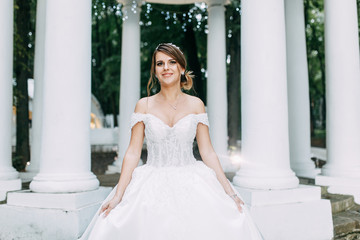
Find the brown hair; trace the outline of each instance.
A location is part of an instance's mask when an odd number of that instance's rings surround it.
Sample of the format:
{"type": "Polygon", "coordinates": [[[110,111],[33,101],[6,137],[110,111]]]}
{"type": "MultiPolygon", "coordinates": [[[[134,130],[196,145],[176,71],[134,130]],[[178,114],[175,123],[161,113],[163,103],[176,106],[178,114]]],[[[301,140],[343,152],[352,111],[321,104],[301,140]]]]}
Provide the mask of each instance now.
{"type": "Polygon", "coordinates": [[[156,48],[152,56],[152,60],[150,72],[150,77],[147,86],[147,90],[148,96],[150,95],[150,91],[154,86],[156,82],[155,75],[156,59],[156,55],[159,51],[173,58],[181,67],[185,69],[184,77],[181,77],[180,86],[182,89],[189,90],[192,88],[193,84],[193,80],[191,79],[195,76],[193,76],[191,71],[186,71],[186,69],[187,63],[184,55],[180,49],[180,48],[175,45],[171,43],[160,43],[156,48]]]}

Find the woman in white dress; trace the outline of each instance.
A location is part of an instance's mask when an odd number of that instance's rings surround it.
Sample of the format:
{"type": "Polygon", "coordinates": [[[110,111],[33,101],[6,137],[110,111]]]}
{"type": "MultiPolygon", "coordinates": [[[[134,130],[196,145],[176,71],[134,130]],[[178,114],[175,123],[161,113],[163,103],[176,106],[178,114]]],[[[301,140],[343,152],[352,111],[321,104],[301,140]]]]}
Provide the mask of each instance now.
{"type": "Polygon", "coordinates": [[[186,61],[184,55],[178,47],[169,43],[159,44],[155,50],[152,58],[151,75],[148,85],[148,95],[155,80],[160,82],[161,89],[159,93],[139,100],[131,117],[131,137],[129,145],[124,157],[120,178],[117,185],[101,207],[81,239],[150,240],[257,240],[262,238],[251,218],[243,202],[225,175],[210,141],[208,120],[204,105],[199,98],[183,93],[182,89],[189,90],[192,86],[192,80],[190,72],[186,71],[186,61]],[[143,143],[145,136],[147,140],[148,157],[145,165],[137,167],[139,161],[143,143]],[[202,161],[197,161],[193,155],[193,143],[195,136],[197,142],[202,161]]]}

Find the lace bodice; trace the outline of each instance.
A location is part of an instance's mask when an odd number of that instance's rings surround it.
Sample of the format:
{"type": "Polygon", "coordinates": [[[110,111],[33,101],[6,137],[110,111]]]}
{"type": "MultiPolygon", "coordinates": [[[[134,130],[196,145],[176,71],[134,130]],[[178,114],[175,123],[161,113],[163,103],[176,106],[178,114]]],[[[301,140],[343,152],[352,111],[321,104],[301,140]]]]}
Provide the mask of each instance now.
{"type": "Polygon", "coordinates": [[[131,128],[137,123],[142,121],[145,125],[145,134],[148,153],[147,164],[158,167],[171,166],[181,166],[194,163],[196,160],[193,155],[193,142],[196,134],[196,130],[199,122],[208,126],[209,126],[208,118],[206,113],[194,114],[189,114],[179,120],[171,127],[166,124],[160,119],[154,115],[147,113],[148,114],[138,113],[133,113],[131,117],[131,128]]]}

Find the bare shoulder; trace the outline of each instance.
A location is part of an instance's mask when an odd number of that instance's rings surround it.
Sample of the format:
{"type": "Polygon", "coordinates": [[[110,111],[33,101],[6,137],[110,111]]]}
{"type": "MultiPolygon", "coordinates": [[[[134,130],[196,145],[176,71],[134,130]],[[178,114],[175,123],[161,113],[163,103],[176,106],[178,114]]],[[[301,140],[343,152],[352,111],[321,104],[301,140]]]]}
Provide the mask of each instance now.
{"type": "Polygon", "coordinates": [[[136,104],[134,112],[139,113],[146,113],[148,101],[148,97],[144,97],[144,98],[139,99],[137,103],[136,104]]]}
{"type": "Polygon", "coordinates": [[[199,98],[195,96],[187,95],[188,102],[192,109],[195,113],[205,113],[205,106],[202,100],[199,98]]]}

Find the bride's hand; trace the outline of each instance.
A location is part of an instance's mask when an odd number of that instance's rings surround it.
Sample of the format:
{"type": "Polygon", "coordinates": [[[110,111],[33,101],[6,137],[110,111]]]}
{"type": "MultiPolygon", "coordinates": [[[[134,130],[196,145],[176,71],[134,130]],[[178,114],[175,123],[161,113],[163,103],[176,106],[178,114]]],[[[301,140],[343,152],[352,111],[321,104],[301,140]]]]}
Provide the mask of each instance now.
{"type": "Polygon", "coordinates": [[[121,199],[122,198],[114,197],[112,199],[103,205],[100,211],[99,215],[100,215],[104,212],[103,217],[107,217],[111,210],[113,209],[120,203],[121,199]]]}
{"type": "Polygon", "coordinates": [[[237,194],[233,194],[229,196],[235,201],[233,202],[235,202],[240,213],[244,212],[243,211],[242,207],[244,204],[244,203],[239,197],[237,194]]]}

